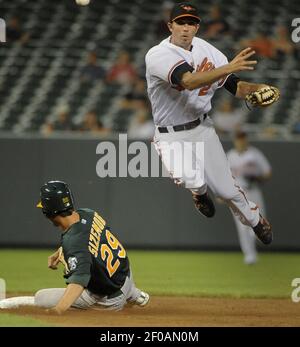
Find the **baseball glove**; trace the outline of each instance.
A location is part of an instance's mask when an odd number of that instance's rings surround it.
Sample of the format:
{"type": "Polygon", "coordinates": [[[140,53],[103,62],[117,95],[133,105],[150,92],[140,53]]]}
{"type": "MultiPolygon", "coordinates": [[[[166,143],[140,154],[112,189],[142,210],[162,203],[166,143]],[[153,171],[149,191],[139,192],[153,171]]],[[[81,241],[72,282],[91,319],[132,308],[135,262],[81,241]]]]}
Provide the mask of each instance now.
{"type": "Polygon", "coordinates": [[[266,85],[266,86],[259,88],[257,91],[249,93],[250,94],[246,95],[245,100],[248,107],[249,103],[252,106],[259,106],[264,107],[269,106],[278,100],[280,96],[280,92],[278,88],[271,86],[266,85]]]}

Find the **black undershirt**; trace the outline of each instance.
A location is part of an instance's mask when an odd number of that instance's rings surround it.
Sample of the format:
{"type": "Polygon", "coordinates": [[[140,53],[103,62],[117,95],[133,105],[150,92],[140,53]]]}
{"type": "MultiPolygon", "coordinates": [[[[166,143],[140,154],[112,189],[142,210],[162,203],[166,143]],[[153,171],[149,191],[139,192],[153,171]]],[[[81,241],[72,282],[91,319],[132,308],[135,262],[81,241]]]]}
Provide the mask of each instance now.
{"type": "Polygon", "coordinates": [[[176,85],[180,85],[181,83],[182,78],[183,74],[189,71],[190,72],[192,72],[194,70],[193,67],[186,62],[185,62],[180,65],[176,67],[171,76],[171,80],[172,84],[176,85]]]}
{"type": "Polygon", "coordinates": [[[224,85],[224,86],[229,92],[235,96],[236,94],[237,89],[237,85],[240,80],[240,78],[234,74],[230,74],[232,75],[229,75],[224,85]]]}
{"type": "MultiPolygon", "coordinates": [[[[182,78],[183,74],[189,71],[189,72],[193,72],[194,68],[186,62],[183,63],[177,67],[176,67],[171,76],[171,80],[172,84],[176,85],[180,85],[181,83],[182,78]]],[[[224,82],[224,86],[231,94],[235,95],[237,90],[237,85],[240,80],[240,78],[234,74],[230,74],[232,75],[229,75],[225,83],[224,82]]]]}

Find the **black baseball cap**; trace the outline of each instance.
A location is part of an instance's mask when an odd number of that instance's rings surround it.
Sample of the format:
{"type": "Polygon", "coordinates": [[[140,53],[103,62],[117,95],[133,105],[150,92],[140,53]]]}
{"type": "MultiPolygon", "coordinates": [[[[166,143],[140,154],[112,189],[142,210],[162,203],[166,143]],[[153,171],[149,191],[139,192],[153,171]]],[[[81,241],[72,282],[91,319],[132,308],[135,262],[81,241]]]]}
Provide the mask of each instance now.
{"type": "Polygon", "coordinates": [[[170,16],[170,22],[171,22],[180,18],[186,17],[190,17],[196,20],[199,24],[201,20],[199,15],[197,7],[191,3],[187,2],[183,2],[175,5],[171,11],[170,16]]]}
{"type": "Polygon", "coordinates": [[[54,217],[54,216],[66,211],[74,209],[74,202],[72,194],[70,189],[66,183],[62,181],[49,181],[43,185],[40,190],[40,195],[41,199],[37,206],[37,207],[42,209],[42,211],[46,216],[50,216],[54,217]]]}
{"type": "Polygon", "coordinates": [[[239,130],[235,132],[235,136],[233,136],[237,139],[243,139],[247,138],[247,132],[244,130],[239,130]]]}

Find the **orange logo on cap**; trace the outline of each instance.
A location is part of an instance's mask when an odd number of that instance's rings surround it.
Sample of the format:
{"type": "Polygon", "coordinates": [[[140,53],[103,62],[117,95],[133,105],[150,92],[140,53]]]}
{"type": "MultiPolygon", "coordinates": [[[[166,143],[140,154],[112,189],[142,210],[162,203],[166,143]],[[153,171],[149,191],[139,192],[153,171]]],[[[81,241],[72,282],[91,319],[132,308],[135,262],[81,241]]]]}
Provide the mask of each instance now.
{"type": "Polygon", "coordinates": [[[195,9],[192,7],[187,5],[183,5],[181,6],[184,10],[188,11],[192,11],[195,9]]]}

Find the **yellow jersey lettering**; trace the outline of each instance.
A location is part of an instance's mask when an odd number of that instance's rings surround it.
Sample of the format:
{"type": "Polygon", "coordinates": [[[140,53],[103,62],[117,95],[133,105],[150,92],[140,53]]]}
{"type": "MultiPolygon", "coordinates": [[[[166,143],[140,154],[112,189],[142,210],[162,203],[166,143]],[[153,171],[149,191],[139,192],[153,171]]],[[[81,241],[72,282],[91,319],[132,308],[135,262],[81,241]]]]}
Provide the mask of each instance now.
{"type": "Polygon", "coordinates": [[[90,234],[92,234],[95,238],[96,236],[96,238],[99,242],[100,238],[101,231],[96,230],[95,231],[93,227],[90,232],[90,234]]]}
{"type": "Polygon", "coordinates": [[[100,220],[103,224],[106,224],[105,220],[96,212],[95,213],[96,218],[100,220]]]}
{"type": "Polygon", "coordinates": [[[94,217],[93,223],[95,223],[101,231],[102,230],[105,228],[105,224],[104,224],[99,220],[95,218],[94,217]]]}
{"type": "Polygon", "coordinates": [[[99,256],[98,255],[98,252],[95,248],[94,249],[92,245],[88,245],[90,246],[88,247],[91,254],[95,257],[99,256]]]}
{"type": "Polygon", "coordinates": [[[111,248],[115,250],[119,248],[120,248],[119,252],[118,253],[118,257],[123,258],[127,257],[126,256],[126,252],[124,248],[114,235],[108,230],[106,230],[106,237],[109,244],[111,248]]]}
{"type": "Polygon", "coordinates": [[[99,225],[95,223],[95,222],[94,220],[92,226],[94,230],[100,234],[102,233],[102,230],[99,225]]]}
{"type": "Polygon", "coordinates": [[[97,244],[93,243],[93,242],[90,238],[89,242],[89,246],[90,245],[95,249],[97,250],[98,249],[97,244]]]}
{"type": "Polygon", "coordinates": [[[103,244],[102,246],[101,244],[101,256],[102,260],[107,262],[107,264],[106,268],[110,277],[112,277],[117,270],[120,265],[118,258],[113,265],[113,258],[114,258],[113,254],[111,250],[108,246],[107,244],[103,244]]]}
{"type": "Polygon", "coordinates": [[[93,247],[97,253],[98,256],[99,243],[101,242],[95,238],[92,234],[90,234],[90,238],[89,245],[93,247]]]}

